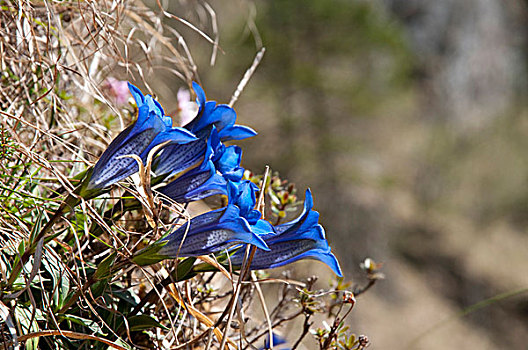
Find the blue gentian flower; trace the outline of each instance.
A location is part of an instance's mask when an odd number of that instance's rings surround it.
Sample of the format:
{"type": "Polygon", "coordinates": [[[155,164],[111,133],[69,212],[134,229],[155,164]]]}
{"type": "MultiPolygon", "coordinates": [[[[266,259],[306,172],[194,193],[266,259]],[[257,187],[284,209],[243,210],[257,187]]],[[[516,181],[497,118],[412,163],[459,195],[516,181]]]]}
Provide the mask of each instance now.
{"type": "Polygon", "coordinates": [[[254,136],[257,134],[254,130],[246,126],[235,125],[236,117],[236,113],[233,108],[223,104],[217,106],[215,101],[206,101],[206,97],[204,91],[197,83],[193,82],[193,88],[197,96],[197,102],[199,106],[198,116],[184,127],[195,133],[209,126],[214,125],[218,131],[221,141],[240,140],[254,136]]]}
{"type": "Polygon", "coordinates": [[[217,169],[226,179],[234,182],[238,182],[242,179],[245,169],[240,166],[242,155],[242,151],[240,147],[235,145],[230,146],[226,146],[221,142],[219,134],[215,126],[213,126],[211,132],[209,141],[213,152],[212,160],[214,163],[217,169]]]}
{"type": "Polygon", "coordinates": [[[235,182],[229,181],[227,185],[228,198],[228,202],[239,207],[241,216],[247,219],[249,223],[253,225],[260,219],[262,215],[259,211],[255,209],[256,205],[256,193],[258,190],[258,186],[249,180],[245,180],[240,182],[235,182]]]}
{"type": "Polygon", "coordinates": [[[255,209],[256,205],[256,194],[259,189],[257,185],[248,180],[237,182],[229,181],[227,185],[228,198],[228,202],[237,206],[240,210],[240,215],[246,219],[250,225],[253,232],[261,237],[275,232],[273,226],[268,221],[261,219],[262,214],[259,210],[255,209]]]}
{"type": "Polygon", "coordinates": [[[138,171],[138,164],[134,159],[122,156],[131,155],[137,155],[145,162],[150,150],[161,143],[168,141],[172,143],[186,143],[197,139],[190,131],[183,128],[172,128],[172,119],[165,115],[162,106],[149,95],[144,96],[138,88],[129,83],[129,89],[135,100],[138,110],[138,117],[135,123],[124,130],[114,139],[102,155],[94,167],[87,189],[101,189],[117,182],[138,171]]]}
{"type": "Polygon", "coordinates": [[[197,136],[198,140],[184,144],[175,144],[165,147],[156,160],[153,167],[156,174],[171,176],[175,175],[198,163],[207,151],[208,144],[213,148],[213,162],[216,168],[227,180],[240,181],[245,170],[240,166],[242,154],[241,148],[237,146],[225,146],[222,141],[242,139],[256,135],[255,131],[248,127],[235,125],[236,113],[232,108],[226,105],[217,105],[215,101],[206,101],[205,93],[199,85],[193,82],[193,86],[197,96],[198,112],[196,117],[183,127],[197,136]]]}
{"type": "Polygon", "coordinates": [[[266,244],[259,236],[252,232],[248,223],[245,219],[241,218],[238,207],[231,204],[224,208],[208,212],[191,219],[189,222],[183,225],[174,232],[161,240],[168,241],[158,252],[159,255],[175,258],[177,257],[196,256],[219,252],[235,244],[251,244],[263,251],[269,250],[266,244]],[[184,240],[183,244],[180,243],[184,240]]]}
{"type": "MultiPolygon", "coordinates": [[[[319,216],[318,212],[312,210],[313,204],[313,199],[310,191],[307,189],[303,213],[294,221],[273,227],[275,232],[259,234],[260,238],[264,240],[270,249],[269,251],[256,250],[251,263],[251,269],[265,269],[279,267],[296,261],[302,259],[308,258],[321,261],[331,268],[335,274],[341,277],[342,273],[337,260],[332,253],[325,236],[324,228],[318,222],[319,216]]],[[[241,248],[232,255],[230,259],[233,266],[241,266],[245,253],[241,248]]]]}
{"type": "Polygon", "coordinates": [[[166,147],[159,157],[155,166],[156,174],[160,175],[168,173],[175,174],[198,162],[205,151],[205,142],[208,137],[214,137],[213,147],[215,151],[215,166],[227,178],[233,181],[239,181],[243,174],[243,168],[239,167],[242,151],[238,146],[232,146],[226,147],[221,141],[244,139],[256,135],[255,131],[248,127],[235,125],[236,113],[232,108],[226,105],[217,105],[215,101],[206,101],[205,93],[199,85],[193,82],[199,108],[197,116],[184,127],[196,135],[200,139],[189,144],[177,144],[166,147]]]}
{"type": "Polygon", "coordinates": [[[163,175],[172,176],[184,171],[204,158],[206,153],[211,153],[211,158],[216,168],[227,180],[236,181],[240,181],[245,170],[240,165],[242,155],[242,151],[240,147],[234,145],[230,146],[226,146],[221,142],[217,128],[213,125],[200,130],[196,132],[197,140],[184,144],[175,144],[165,147],[157,158],[154,165],[154,170],[157,175],[163,175]]]}
{"type": "Polygon", "coordinates": [[[222,153],[217,152],[213,160],[219,172],[228,180],[237,182],[241,180],[243,176],[245,169],[242,167],[240,165],[242,155],[242,151],[240,147],[235,145],[231,145],[223,148],[222,153]]]}
{"type": "Polygon", "coordinates": [[[200,166],[193,169],[165,185],[157,190],[158,191],[166,196],[179,203],[185,203],[202,199],[217,194],[227,195],[227,181],[219,174],[217,174],[213,163],[209,160],[205,160],[200,166]]]}
{"type": "Polygon", "coordinates": [[[197,140],[192,141],[184,144],[179,143],[166,146],[155,160],[153,168],[156,175],[163,175],[172,176],[182,172],[195,165],[203,158],[209,146],[207,143],[207,130],[204,130],[196,134],[197,140]]]}
{"type": "MultiPolygon", "coordinates": [[[[161,193],[175,201],[182,203],[199,200],[217,194],[227,195],[227,184],[226,180],[222,175],[217,173],[212,159],[214,151],[211,143],[214,138],[209,136],[203,150],[202,161],[201,165],[190,170],[157,190],[161,193]]],[[[197,154],[195,150],[202,146],[196,145],[194,149],[189,152],[197,154]]],[[[211,134],[215,132],[214,125],[211,134]]],[[[174,168],[180,168],[176,164],[174,168]]],[[[164,162],[160,165],[164,166],[164,162]]]]}

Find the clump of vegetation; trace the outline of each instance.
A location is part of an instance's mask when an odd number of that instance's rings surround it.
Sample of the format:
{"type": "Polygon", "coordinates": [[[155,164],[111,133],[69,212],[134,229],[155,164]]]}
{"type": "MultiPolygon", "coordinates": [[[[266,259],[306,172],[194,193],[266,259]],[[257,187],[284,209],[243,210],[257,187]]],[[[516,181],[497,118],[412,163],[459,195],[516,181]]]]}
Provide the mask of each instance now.
{"type": "MultiPolygon", "coordinates": [[[[267,270],[307,258],[320,260],[341,277],[339,265],[329,247],[309,190],[306,194],[303,213],[295,217],[300,208],[295,186],[267,170],[259,176],[241,167],[241,147],[224,143],[254,136],[253,129],[235,124],[236,115],[232,107],[205,100],[191,55],[181,35],[162,26],[161,17],[176,17],[162,10],[150,10],[140,2],[65,2],[35,4],[25,1],[1,1],[1,129],[0,222],[0,312],[0,348],[9,349],[18,347],[51,349],[90,348],[241,348],[266,346],[272,348],[279,326],[304,315],[304,328],[291,345],[295,349],[311,331],[321,348],[362,349],[368,345],[368,338],[351,334],[344,322],[355,303],[355,297],[371,287],[381,277],[374,262],[367,261],[368,286],[351,288],[339,278],[323,291],[315,288],[316,277],[296,280],[287,272],[272,277],[267,270]],[[130,84],[131,102],[125,84],[109,75],[125,69],[131,80],[138,77],[149,90],[147,76],[166,63],[171,65],[173,73],[194,88],[198,103],[181,99],[174,119],[168,116],[156,99],[130,84]],[[270,305],[264,299],[264,285],[275,285],[279,299],[270,305]],[[311,322],[316,313],[327,319],[321,328],[311,322]],[[170,44],[175,37],[179,46],[170,44]]],[[[213,43],[213,58],[219,42],[185,22],[213,43]]],[[[212,8],[204,5],[214,22],[212,8]]]]}

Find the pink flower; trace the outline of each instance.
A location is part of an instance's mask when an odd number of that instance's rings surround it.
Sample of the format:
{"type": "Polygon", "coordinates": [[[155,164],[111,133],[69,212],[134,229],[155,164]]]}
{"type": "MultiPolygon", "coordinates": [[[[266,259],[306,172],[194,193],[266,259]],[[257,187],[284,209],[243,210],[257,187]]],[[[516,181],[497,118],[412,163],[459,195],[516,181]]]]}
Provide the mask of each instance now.
{"type": "Polygon", "coordinates": [[[127,103],[130,97],[130,94],[127,81],[119,80],[112,77],[105,78],[103,85],[103,89],[113,98],[115,103],[119,106],[127,103]]]}
{"type": "Polygon", "coordinates": [[[191,98],[190,92],[188,90],[180,88],[177,94],[178,108],[176,113],[179,118],[179,126],[183,127],[189,123],[197,116],[198,110],[198,106],[196,102],[190,100],[191,98]]]}

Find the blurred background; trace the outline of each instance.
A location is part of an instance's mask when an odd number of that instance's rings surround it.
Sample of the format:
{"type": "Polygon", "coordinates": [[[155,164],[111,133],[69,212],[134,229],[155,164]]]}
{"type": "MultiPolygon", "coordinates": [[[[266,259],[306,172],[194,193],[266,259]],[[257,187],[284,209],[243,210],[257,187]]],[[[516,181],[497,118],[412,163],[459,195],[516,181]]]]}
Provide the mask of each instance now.
{"type": "MultiPolygon", "coordinates": [[[[420,0],[337,1],[320,0],[236,1],[211,3],[183,1],[165,3],[168,11],[193,23],[201,23],[204,33],[215,33],[210,9],[215,10],[220,48],[213,67],[210,63],[213,46],[197,33],[175,19],[164,19],[185,37],[208,98],[227,103],[259,49],[266,47],[265,57],[235,106],[241,123],[254,127],[260,135],[244,143],[244,166],[260,173],[266,164],[297,185],[300,194],[310,187],[332,246],[344,269],[348,281],[362,283],[358,265],[366,256],[384,264],[385,279],[360,298],[348,320],[353,331],[369,336],[372,349],[525,349],[528,342],[528,293],[517,293],[528,286],[528,104],[527,93],[528,3],[520,0],[420,0]],[[497,297],[488,304],[480,302],[497,297]]],[[[183,82],[168,74],[151,78],[167,110],[175,109],[169,102],[183,82]]]]}

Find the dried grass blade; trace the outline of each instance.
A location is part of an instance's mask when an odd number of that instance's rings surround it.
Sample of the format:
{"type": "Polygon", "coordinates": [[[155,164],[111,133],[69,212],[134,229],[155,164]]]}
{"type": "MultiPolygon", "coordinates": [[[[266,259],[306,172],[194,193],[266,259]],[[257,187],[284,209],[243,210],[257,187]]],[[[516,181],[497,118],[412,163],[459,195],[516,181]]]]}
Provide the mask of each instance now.
{"type": "Polygon", "coordinates": [[[231,275],[227,269],[220,264],[214,259],[209,256],[199,256],[198,259],[211,265],[219,269],[219,271],[233,283],[234,282],[232,279],[231,275]]]}
{"type": "MultiPolygon", "coordinates": [[[[208,328],[214,327],[214,322],[200,311],[193,306],[185,303],[182,298],[176,287],[172,283],[169,287],[169,292],[172,297],[181,305],[187,309],[189,313],[208,328]]],[[[213,330],[218,341],[222,341],[224,338],[222,331],[218,328],[216,326],[213,330]]],[[[227,337],[225,337],[231,345],[236,346],[236,344],[232,340],[227,337]]],[[[229,350],[229,348],[226,344],[224,349],[229,350]]]]}

